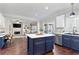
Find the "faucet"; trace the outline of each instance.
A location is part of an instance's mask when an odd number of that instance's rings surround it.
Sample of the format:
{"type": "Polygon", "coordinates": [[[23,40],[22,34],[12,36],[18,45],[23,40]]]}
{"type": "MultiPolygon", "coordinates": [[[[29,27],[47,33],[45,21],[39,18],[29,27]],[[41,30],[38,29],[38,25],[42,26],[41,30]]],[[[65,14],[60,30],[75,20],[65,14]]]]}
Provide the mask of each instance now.
{"type": "Polygon", "coordinates": [[[76,34],[77,30],[75,26],[73,28],[73,34],[76,34]]]}

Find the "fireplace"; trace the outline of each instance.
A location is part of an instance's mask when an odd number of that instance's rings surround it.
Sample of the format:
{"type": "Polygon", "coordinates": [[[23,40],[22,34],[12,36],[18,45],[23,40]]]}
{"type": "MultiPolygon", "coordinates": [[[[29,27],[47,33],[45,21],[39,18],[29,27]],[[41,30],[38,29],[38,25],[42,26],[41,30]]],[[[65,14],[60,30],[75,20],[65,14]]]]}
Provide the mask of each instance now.
{"type": "Polygon", "coordinates": [[[20,31],[15,31],[14,34],[20,34],[20,31]]]}

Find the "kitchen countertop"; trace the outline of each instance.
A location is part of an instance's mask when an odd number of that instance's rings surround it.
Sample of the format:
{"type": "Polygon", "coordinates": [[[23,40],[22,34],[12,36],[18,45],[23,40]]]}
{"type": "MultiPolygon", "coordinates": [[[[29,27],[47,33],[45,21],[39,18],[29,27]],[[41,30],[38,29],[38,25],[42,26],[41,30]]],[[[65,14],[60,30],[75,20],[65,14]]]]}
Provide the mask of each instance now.
{"type": "Polygon", "coordinates": [[[79,34],[62,34],[64,35],[75,36],[79,37],[79,34]]]}
{"type": "Polygon", "coordinates": [[[75,36],[79,37],[79,33],[74,34],[70,32],[71,33],[67,32],[62,32],[64,33],[56,33],[56,35],[64,35],[75,36]]]}
{"type": "Polygon", "coordinates": [[[0,37],[4,37],[6,35],[4,34],[0,34],[0,37]]]}
{"type": "Polygon", "coordinates": [[[26,36],[29,36],[31,38],[35,38],[46,37],[51,36],[55,36],[55,34],[26,34],[26,36]]]}

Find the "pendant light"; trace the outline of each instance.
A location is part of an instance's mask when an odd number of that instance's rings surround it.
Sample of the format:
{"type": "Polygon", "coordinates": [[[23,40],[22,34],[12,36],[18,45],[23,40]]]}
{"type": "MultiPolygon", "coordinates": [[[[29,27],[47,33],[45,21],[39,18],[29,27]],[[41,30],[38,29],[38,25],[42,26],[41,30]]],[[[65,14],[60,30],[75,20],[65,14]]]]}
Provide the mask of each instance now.
{"type": "Polygon", "coordinates": [[[74,6],[73,7],[74,3],[71,3],[72,9],[72,13],[71,11],[70,16],[74,16],[75,14],[74,10],[73,12],[74,6]]]}
{"type": "Polygon", "coordinates": [[[16,20],[16,23],[21,23],[21,21],[20,20],[16,20]]]}

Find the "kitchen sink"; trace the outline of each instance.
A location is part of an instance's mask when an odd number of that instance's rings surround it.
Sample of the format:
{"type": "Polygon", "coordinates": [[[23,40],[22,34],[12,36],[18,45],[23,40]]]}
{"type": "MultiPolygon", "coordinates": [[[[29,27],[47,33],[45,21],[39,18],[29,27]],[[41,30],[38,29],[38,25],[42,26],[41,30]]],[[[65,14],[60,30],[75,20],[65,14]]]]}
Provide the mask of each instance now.
{"type": "Polygon", "coordinates": [[[66,33],[64,34],[73,35],[79,35],[79,34],[75,33],[76,34],[70,33],[66,33]]]}

